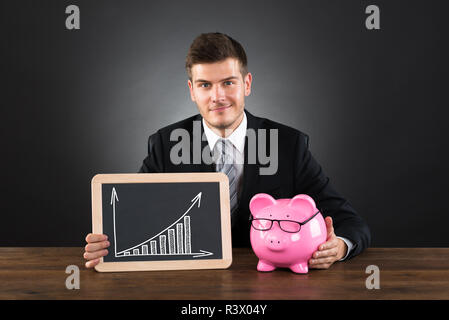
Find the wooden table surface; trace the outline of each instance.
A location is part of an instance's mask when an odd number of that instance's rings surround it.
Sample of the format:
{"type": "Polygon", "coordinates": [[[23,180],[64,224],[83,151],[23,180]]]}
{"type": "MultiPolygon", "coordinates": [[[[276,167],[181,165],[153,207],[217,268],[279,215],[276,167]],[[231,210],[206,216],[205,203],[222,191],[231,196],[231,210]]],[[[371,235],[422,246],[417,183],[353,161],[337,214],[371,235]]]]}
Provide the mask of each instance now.
{"type": "Polygon", "coordinates": [[[256,272],[257,258],[249,248],[233,248],[233,265],[228,269],[220,270],[169,271],[102,273],[84,267],[83,248],[69,247],[49,247],[15,248],[1,247],[0,252],[0,299],[150,299],[161,300],[168,299],[185,300],[249,300],[253,299],[268,300],[292,300],[315,299],[337,300],[382,299],[449,299],[449,248],[370,248],[358,256],[348,261],[335,263],[329,270],[312,270],[306,275],[297,275],[286,269],[282,269],[267,273],[256,272]],[[67,265],[77,265],[80,269],[80,290],[68,290],[65,285],[66,279],[69,275],[65,272],[67,265]],[[364,273],[369,265],[377,265],[380,271],[380,289],[367,290],[365,283],[366,279],[370,274],[364,273]]]}

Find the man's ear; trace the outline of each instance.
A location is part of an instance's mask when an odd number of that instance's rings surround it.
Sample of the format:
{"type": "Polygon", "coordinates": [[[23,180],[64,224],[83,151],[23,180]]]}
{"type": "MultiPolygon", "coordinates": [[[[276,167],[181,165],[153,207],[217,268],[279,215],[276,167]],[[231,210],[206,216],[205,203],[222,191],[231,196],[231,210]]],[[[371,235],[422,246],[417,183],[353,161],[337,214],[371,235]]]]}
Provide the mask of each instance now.
{"type": "Polygon", "coordinates": [[[245,89],[245,96],[249,96],[251,92],[252,76],[252,74],[248,72],[246,76],[245,77],[244,81],[245,89]]]}
{"type": "Polygon", "coordinates": [[[276,203],[276,200],[268,194],[263,193],[259,193],[254,196],[251,200],[249,205],[251,213],[256,216],[258,212],[263,209],[276,203]]]}
{"type": "Polygon", "coordinates": [[[191,99],[194,103],[195,102],[195,98],[193,92],[193,85],[190,79],[188,79],[188,85],[191,97],[191,99]]]}

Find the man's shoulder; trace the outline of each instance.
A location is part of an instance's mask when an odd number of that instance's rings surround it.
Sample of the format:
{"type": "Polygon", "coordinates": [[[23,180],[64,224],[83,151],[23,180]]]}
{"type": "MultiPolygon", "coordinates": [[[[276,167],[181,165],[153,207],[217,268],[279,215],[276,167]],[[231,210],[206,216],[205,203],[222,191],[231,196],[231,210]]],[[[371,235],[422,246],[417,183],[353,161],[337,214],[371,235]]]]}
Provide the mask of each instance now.
{"type": "Polygon", "coordinates": [[[166,135],[170,135],[174,130],[179,129],[185,129],[183,130],[191,131],[193,127],[193,123],[197,120],[200,124],[202,119],[200,115],[200,114],[197,114],[192,116],[174,123],[161,128],[158,131],[158,133],[165,136],[166,135]]]}
{"type": "Polygon", "coordinates": [[[279,134],[282,134],[282,136],[296,139],[299,136],[306,137],[304,138],[308,139],[308,135],[304,132],[298,129],[292,127],[270,119],[256,116],[251,114],[252,113],[247,112],[248,120],[251,125],[254,129],[265,129],[269,130],[271,129],[278,130],[279,134]]]}

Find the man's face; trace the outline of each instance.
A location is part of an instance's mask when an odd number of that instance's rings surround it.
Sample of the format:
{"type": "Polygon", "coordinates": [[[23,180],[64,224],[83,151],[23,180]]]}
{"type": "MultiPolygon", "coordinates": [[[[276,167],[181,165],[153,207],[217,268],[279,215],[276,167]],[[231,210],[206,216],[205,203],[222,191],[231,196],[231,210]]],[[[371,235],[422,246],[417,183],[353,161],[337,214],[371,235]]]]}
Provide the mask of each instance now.
{"type": "Polygon", "coordinates": [[[227,129],[235,129],[243,118],[244,102],[244,97],[250,95],[252,77],[249,72],[243,80],[240,70],[240,65],[237,59],[233,58],[229,58],[223,61],[214,63],[196,64],[191,67],[192,81],[188,80],[188,84],[192,100],[197,104],[200,113],[209,126],[220,130],[227,129]]]}

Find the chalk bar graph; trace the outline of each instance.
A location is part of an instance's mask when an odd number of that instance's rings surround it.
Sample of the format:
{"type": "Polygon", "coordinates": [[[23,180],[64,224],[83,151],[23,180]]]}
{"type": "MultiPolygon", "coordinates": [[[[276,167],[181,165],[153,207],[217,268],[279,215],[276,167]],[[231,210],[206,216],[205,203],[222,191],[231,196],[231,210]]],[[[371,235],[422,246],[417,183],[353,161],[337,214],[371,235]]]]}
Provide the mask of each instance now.
{"type": "Polygon", "coordinates": [[[155,235],[138,244],[121,251],[117,252],[116,212],[116,207],[119,202],[118,194],[114,186],[111,193],[111,205],[113,209],[114,253],[116,258],[138,256],[191,256],[197,258],[213,255],[213,253],[205,250],[199,250],[199,252],[192,252],[192,233],[191,223],[192,215],[187,215],[195,206],[200,207],[201,203],[202,192],[200,192],[191,200],[192,204],[179,218],[167,227],[155,235]]]}

